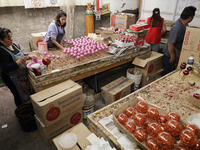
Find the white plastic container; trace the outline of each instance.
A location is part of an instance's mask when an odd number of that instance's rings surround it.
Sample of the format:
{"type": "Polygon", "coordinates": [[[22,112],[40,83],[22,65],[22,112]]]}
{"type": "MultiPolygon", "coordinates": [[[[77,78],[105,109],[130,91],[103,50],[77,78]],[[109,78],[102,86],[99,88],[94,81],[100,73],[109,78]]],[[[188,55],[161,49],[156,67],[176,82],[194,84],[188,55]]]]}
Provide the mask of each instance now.
{"type": "Polygon", "coordinates": [[[142,72],[138,70],[136,72],[134,68],[129,68],[127,71],[127,78],[134,81],[135,83],[135,90],[137,90],[138,89],[142,79],[142,72]],[[132,70],[137,73],[134,74],[130,73],[129,70],[130,69],[134,69],[132,70]]]}
{"type": "Polygon", "coordinates": [[[47,43],[48,42],[38,42],[38,52],[42,54],[44,54],[44,52],[48,52],[47,43]]]}
{"type": "Polygon", "coordinates": [[[188,59],[187,61],[186,70],[187,68],[188,67],[192,67],[194,63],[194,58],[192,54],[188,59]]]}
{"type": "Polygon", "coordinates": [[[75,146],[78,140],[77,136],[75,134],[71,133],[65,133],[67,134],[63,134],[59,139],[58,142],[60,147],[64,149],[70,149],[75,146]]]}

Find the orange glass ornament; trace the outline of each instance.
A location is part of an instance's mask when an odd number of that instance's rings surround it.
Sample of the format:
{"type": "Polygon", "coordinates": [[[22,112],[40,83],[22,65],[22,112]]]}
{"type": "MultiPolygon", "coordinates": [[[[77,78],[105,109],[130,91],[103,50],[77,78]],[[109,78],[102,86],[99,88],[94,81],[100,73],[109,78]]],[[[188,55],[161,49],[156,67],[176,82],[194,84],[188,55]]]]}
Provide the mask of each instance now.
{"type": "Polygon", "coordinates": [[[151,120],[147,120],[144,124],[143,129],[146,129],[147,130],[148,125],[153,122],[149,121],[151,120]]]}
{"type": "Polygon", "coordinates": [[[193,133],[192,131],[188,129],[183,129],[185,130],[182,130],[179,136],[180,139],[186,146],[191,147],[195,146],[197,143],[197,138],[195,134],[194,135],[194,131],[193,133]]]}
{"type": "Polygon", "coordinates": [[[189,147],[183,144],[181,144],[175,149],[178,150],[191,150],[189,147]]]}
{"type": "Polygon", "coordinates": [[[179,122],[180,120],[180,115],[178,113],[174,112],[172,112],[168,113],[168,115],[166,117],[167,121],[171,120],[175,120],[179,122]]]}
{"type": "Polygon", "coordinates": [[[200,140],[199,138],[195,146],[190,148],[193,150],[200,150],[200,140]]]}
{"type": "Polygon", "coordinates": [[[136,113],[134,108],[132,107],[128,107],[124,112],[124,113],[129,119],[132,115],[132,118],[136,113]]]}
{"type": "Polygon", "coordinates": [[[130,133],[134,133],[136,129],[136,126],[134,122],[132,121],[130,121],[126,123],[125,127],[130,133]]]}
{"type": "Polygon", "coordinates": [[[141,101],[137,103],[136,106],[136,110],[140,113],[146,113],[148,109],[148,105],[145,101],[141,101]]]}
{"type": "Polygon", "coordinates": [[[160,125],[163,131],[167,131],[165,129],[165,123],[161,123],[160,125]]]}
{"type": "Polygon", "coordinates": [[[146,116],[144,114],[139,113],[135,114],[134,119],[134,120],[137,126],[141,127],[144,126],[144,125],[146,121],[146,116]]]}
{"type": "Polygon", "coordinates": [[[167,122],[166,121],[166,115],[162,114],[159,114],[159,116],[157,120],[157,121],[159,124],[167,122]]]}
{"type": "Polygon", "coordinates": [[[127,121],[128,123],[128,117],[124,114],[119,114],[117,118],[117,120],[118,120],[120,124],[125,125],[126,123],[127,121]]]}
{"type": "Polygon", "coordinates": [[[134,133],[134,137],[139,141],[142,142],[147,140],[148,135],[146,131],[147,130],[145,130],[141,128],[137,129],[136,129],[134,133]]]}
{"type": "Polygon", "coordinates": [[[187,124],[185,127],[184,125],[185,129],[188,129],[194,132],[197,137],[199,136],[199,130],[197,126],[193,124],[187,124]]]}
{"type": "Polygon", "coordinates": [[[156,123],[150,123],[147,128],[148,133],[153,137],[156,137],[160,132],[164,132],[163,131],[160,125],[156,123]]]}
{"type": "Polygon", "coordinates": [[[170,120],[166,122],[165,127],[165,131],[169,133],[173,136],[178,136],[180,133],[182,129],[181,125],[180,124],[180,123],[175,120],[170,120]]]}
{"type": "Polygon", "coordinates": [[[146,143],[146,147],[150,150],[160,150],[160,147],[157,142],[156,138],[150,138],[148,139],[147,139],[146,143]]]}
{"type": "Polygon", "coordinates": [[[152,120],[158,120],[159,116],[159,113],[157,109],[152,107],[148,109],[147,112],[147,116],[152,120]]]}
{"type": "Polygon", "coordinates": [[[172,137],[169,133],[165,132],[162,132],[158,134],[157,137],[157,142],[160,146],[164,148],[168,148],[171,149],[175,147],[175,141],[174,137],[172,137]]]}

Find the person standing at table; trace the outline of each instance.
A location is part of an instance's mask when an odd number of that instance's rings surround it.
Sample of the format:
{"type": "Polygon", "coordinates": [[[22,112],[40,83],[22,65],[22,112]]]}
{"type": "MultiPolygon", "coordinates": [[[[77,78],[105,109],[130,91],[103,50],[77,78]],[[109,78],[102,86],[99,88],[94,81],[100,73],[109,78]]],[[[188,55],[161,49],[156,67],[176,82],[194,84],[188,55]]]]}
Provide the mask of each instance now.
{"type": "Polygon", "coordinates": [[[195,15],[196,8],[192,6],[187,6],[189,7],[185,7],[181,14],[179,19],[172,25],[170,30],[168,40],[163,50],[164,56],[164,68],[163,75],[165,75],[176,69],[179,59],[182,47],[183,42],[186,29],[186,25],[187,27],[189,22],[190,23],[193,19],[195,15]]]}
{"type": "Polygon", "coordinates": [[[25,54],[13,43],[11,30],[4,28],[0,27],[0,55],[1,53],[0,60],[0,66],[2,70],[2,74],[1,75],[2,79],[5,84],[10,90],[12,93],[14,97],[15,105],[18,107],[24,103],[28,102],[30,99],[30,95],[32,91],[28,78],[28,72],[26,66],[26,61],[29,57],[29,56],[25,54]]]}
{"type": "Polygon", "coordinates": [[[60,11],[57,15],[55,19],[56,20],[53,20],[50,24],[48,28],[47,34],[45,36],[43,42],[47,42],[47,44],[48,48],[52,48],[57,47],[62,50],[64,50],[64,48],[61,44],[61,42],[65,34],[65,31],[64,27],[66,26],[66,21],[67,15],[64,11],[60,10],[60,11]]]}
{"type": "Polygon", "coordinates": [[[160,44],[161,38],[161,33],[162,35],[165,31],[166,33],[166,25],[164,24],[164,20],[160,15],[160,10],[159,8],[155,8],[152,13],[152,16],[147,19],[147,24],[149,25],[149,29],[146,36],[146,42],[150,44],[151,46],[151,50],[157,52],[158,52],[160,44]]]}

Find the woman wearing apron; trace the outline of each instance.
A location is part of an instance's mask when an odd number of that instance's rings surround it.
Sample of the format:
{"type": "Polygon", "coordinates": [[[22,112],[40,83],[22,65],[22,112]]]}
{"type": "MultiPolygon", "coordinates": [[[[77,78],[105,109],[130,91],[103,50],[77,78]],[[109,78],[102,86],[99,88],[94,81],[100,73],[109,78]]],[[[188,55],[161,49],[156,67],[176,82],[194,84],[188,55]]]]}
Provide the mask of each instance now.
{"type": "Polygon", "coordinates": [[[2,70],[2,74],[1,75],[2,79],[7,87],[9,88],[12,93],[14,97],[15,103],[17,107],[24,103],[25,103],[30,100],[30,94],[32,91],[29,84],[27,68],[26,67],[26,60],[27,60],[29,56],[25,56],[25,55],[14,43],[13,45],[12,35],[10,30],[5,28],[0,28],[0,52],[1,56],[0,61],[0,66],[2,70]]]}
{"type": "Polygon", "coordinates": [[[61,44],[61,41],[65,34],[65,30],[64,28],[66,25],[66,18],[67,16],[65,12],[64,11],[60,11],[57,15],[55,19],[56,20],[53,20],[50,24],[48,28],[47,34],[45,36],[43,41],[48,43],[47,44],[48,48],[52,48],[57,47],[62,50],[64,50],[64,48],[61,44]]]}

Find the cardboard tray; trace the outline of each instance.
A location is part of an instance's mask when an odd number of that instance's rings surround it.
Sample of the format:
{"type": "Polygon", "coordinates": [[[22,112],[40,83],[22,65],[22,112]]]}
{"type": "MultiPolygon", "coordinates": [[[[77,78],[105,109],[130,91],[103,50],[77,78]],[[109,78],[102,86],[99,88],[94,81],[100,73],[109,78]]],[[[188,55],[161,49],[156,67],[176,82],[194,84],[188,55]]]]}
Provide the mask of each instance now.
{"type": "MultiPolygon", "coordinates": [[[[130,138],[130,140],[134,141],[143,149],[148,150],[148,149],[144,144],[140,142],[135,138],[133,134],[131,134],[128,130],[127,131],[125,127],[118,122],[117,117],[119,114],[123,113],[126,109],[126,108],[130,107],[134,107],[135,109],[136,104],[140,101],[141,101],[140,99],[136,98],[135,98],[134,102],[126,103],[123,105],[118,109],[114,111],[113,116],[114,125],[121,131],[125,134],[130,138]]],[[[152,107],[156,108],[159,112],[160,113],[167,115],[169,113],[163,110],[159,107],[153,104],[149,103],[148,102],[149,108],[152,107]]],[[[187,123],[182,120],[180,120],[180,124],[183,125],[187,125],[185,124],[187,123]]]]}

